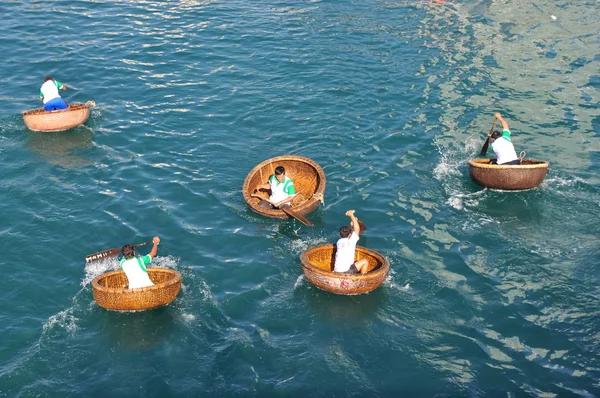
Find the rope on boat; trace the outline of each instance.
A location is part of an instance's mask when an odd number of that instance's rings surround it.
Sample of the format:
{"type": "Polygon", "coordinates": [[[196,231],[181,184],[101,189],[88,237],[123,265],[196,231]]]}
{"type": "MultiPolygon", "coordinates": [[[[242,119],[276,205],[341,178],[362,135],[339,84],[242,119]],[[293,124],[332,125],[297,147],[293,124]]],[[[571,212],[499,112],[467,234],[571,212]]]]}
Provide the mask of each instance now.
{"type": "Polygon", "coordinates": [[[522,162],[526,155],[526,152],[525,151],[521,151],[519,155],[519,158],[521,162],[522,162]]]}
{"type": "Polygon", "coordinates": [[[96,105],[95,101],[91,100],[90,100],[85,103],[85,106],[89,108],[91,107],[95,107],[96,105]]]}
{"type": "Polygon", "coordinates": [[[291,203],[293,207],[294,206],[298,206],[304,202],[306,200],[302,194],[303,193],[297,193],[291,203]]]}
{"type": "Polygon", "coordinates": [[[325,205],[324,201],[324,197],[322,193],[316,193],[312,195],[313,199],[320,201],[323,206],[325,205]]]}

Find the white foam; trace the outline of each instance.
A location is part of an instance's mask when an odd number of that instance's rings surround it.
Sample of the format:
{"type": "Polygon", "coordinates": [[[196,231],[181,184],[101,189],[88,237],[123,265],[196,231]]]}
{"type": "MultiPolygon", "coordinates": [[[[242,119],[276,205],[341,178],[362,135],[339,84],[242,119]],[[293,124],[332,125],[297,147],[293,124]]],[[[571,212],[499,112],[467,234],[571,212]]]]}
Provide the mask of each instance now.
{"type": "Polygon", "coordinates": [[[56,326],[59,326],[63,328],[72,335],[77,329],[76,321],[79,319],[72,315],[72,309],[68,309],[63,311],[62,311],[57,314],[52,316],[44,323],[43,328],[43,332],[47,332],[48,330],[52,329],[56,326]]]}
{"type": "Polygon", "coordinates": [[[479,197],[485,194],[487,188],[482,189],[482,190],[470,193],[465,194],[458,192],[452,192],[450,197],[446,203],[458,210],[463,210],[465,206],[472,207],[477,207],[479,204],[479,197]]]}
{"type": "MultiPolygon", "coordinates": [[[[85,264],[85,270],[86,274],[80,285],[84,287],[91,283],[91,281],[97,276],[112,271],[120,269],[119,265],[119,261],[116,257],[85,264]]],[[[177,267],[177,259],[172,256],[164,256],[166,257],[157,256],[152,261],[150,267],[176,269],[177,267]]]]}
{"type": "Polygon", "coordinates": [[[119,267],[119,262],[114,258],[109,259],[105,259],[105,260],[88,263],[85,266],[85,277],[81,282],[81,286],[84,287],[91,283],[92,280],[97,276],[107,272],[117,270],[119,267]]]}
{"type": "Polygon", "coordinates": [[[299,275],[294,284],[293,289],[293,290],[297,290],[296,289],[299,285],[303,283],[304,278],[304,274],[300,274],[302,275],[299,275]]]}
{"type": "Polygon", "coordinates": [[[193,314],[185,313],[185,312],[181,314],[181,316],[183,320],[186,324],[191,324],[196,320],[196,316],[193,314]]]}
{"type": "Polygon", "coordinates": [[[298,255],[302,252],[312,247],[324,244],[329,243],[326,237],[313,237],[315,238],[299,239],[290,241],[287,245],[293,253],[298,255]]]}
{"type": "Polygon", "coordinates": [[[587,182],[579,177],[574,177],[570,176],[568,177],[554,176],[551,178],[546,178],[543,183],[544,186],[555,188],[570,187],[575,185],[579,183],[587,184],[587,182]]]}

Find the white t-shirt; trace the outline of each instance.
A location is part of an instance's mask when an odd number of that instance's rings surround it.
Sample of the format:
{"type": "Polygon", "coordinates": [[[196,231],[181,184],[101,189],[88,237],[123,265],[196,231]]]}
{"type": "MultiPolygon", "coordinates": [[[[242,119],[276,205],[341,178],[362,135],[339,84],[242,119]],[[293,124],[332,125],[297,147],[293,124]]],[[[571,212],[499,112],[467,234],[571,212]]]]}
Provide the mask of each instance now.
{"type": "Polygon", "coordinates": [[[43,103],[45,104],[49,101],[56,98],[60,98],[59,89],[63,85],[53,80],[48,80],[41,86],[40,93],[43,98],[43,103]]]}
{"type": "Polygon", "coordinates": [[[151,258],[148,254],[140,258],[136,257],[128,259],[121,259],[120,265],[126,274],[129,283],[128,287],[129,289],[153,286],[155,285],[150,279],[147,272],[146,265],[150,264],[151,258]]]}
{"type": "Polygon", "coordinates": [[[518,159],[518,157],[511,141],[511,134],[509,130],[503,130],[502,136],[495,140],[491,145],[494,152],[497,158],[497,163],[498,165],[513,161],[518,159]]]}
{"type": "Polygon", "coordinates": [[[353,231],[351,235],[347,238],[340,238],[337,242],[336,246],[337,246],[334,269],[334,272],[347,272],[350,268],[350,266],[354,263],[356,244],[359,240],[359,236],[353,231]]]}
{"type": "Polygon", "coordinates": [[[289,177],[285,176],[283,181],[281,182],[278,181],[275,175],[272,175],[269,180],[271,190],[271,194],[270,198],[271,202],[276,203],[295,195],[295,189],[293,181],[289,177]]]}

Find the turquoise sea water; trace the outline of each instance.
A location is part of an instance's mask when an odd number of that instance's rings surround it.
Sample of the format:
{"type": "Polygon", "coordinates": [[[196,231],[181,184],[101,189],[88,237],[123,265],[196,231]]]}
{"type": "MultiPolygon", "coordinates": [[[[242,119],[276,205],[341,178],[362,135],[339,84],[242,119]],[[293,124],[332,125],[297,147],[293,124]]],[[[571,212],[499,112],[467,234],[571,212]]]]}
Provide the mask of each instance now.
{"type": "Polygon", "coordinates": [[[413,1],[105,1],[1,2],[2,54],[0,133],[0,244],[3,271],[0,280],[0,397],[123,396],[336,396],[600,396],[600,42],[598,1],[413,1]],[[155,265],[179,270],[183,276],[182,292],[170,306],[147,312],[120,313],[103,310],[93,301],[90,280],[119,266],[115,259],[86,266],[84,256],[101,250],[148,240],[156,234],[162,239],[155,265]],[[246,207],[240,191],[245,175],[260,161],[283,154],[306,155],[322,165],[328,178],[324,206],[309,216],[316,227],[259,217],[246,207]],[[319,290],[303,279],[299,256],[304,249],[336,239],[336,229],[347,222],[346,209],[353,209],[369,228],[358,243],[388,256],[392,270],[382,286],[368,295],[339,297],[319,290]],[[510,124],[516,149],[551,163],[548,177],[538,189],[517,193],[485,190],[469,180],[467,161],[477,156],[496,111],[501,111],[510,124]],[[27,130],[19,112],[39,106],[38,90],[48,73],[67,85],[66,102],[96,101],[97,106],[85,126],[52,135],[27,130]]]}

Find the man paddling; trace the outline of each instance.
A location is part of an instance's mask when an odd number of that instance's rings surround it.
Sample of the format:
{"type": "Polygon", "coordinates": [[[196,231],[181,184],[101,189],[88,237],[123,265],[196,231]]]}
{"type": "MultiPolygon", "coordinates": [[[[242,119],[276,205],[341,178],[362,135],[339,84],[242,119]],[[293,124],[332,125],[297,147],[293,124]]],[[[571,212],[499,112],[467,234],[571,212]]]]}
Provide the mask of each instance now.
{"type": "Polygon", "coordinates": [[[491,146],[497,158],[492,160],[492,164],[505,165],[520,165],[521,162],[517,155],[511,140],[511,133],[509,129],[508,123],[504,120],[499,112],[494,115],[497,120],[501,122],[503,128],[502,133],[496,130],[487,135],[489,136],[491,146]]]}
{"type": "Polygon", "coordinates": [[[339,231],[340,237],[336,244],[336,251],[334,267],[334,272],[349,274],[364,274],[368,272],[368,260],[364,258],[355,262],[354,260],[355,256],[356,244],[359,240],[360,228],[359,222],[355,215],[355,210],[349,210],[344,214],[351,218],[351,228],[347,226],[342,226],[339,231]]]}
{"type": "Polygon", "coordinates": [[[44,105],[44,109],[48,111],[64,109],[68,108],[68,106],[59,94],[59,90],[66,90],[66,86],[55,80],[51,76],[47,76],[45,79],[43,84],[40,89],[40,97],[42,100],[44,105]]]}
{"type": "Polygon", "coordinates": [[[264,208],[279,208],[283,205],[290,205],[290,202],[295,198],[295,188],[292,179],[286,176],[284,167],[281,166],[276,167],[273,175],[269,179],[267,183],[258,186],[255,190],[255,192],[262,190],[270,190],[271,192],[269,200],[262,200],[259,205],[264,208]]]}
{"type": "Polygon", "coordinates": [[[136,257],[135,249],[133,245],[129,244],[125,245],[122,249],[123,258],[120,262],[121,267],[125,273],[128,279],[130,289],[143,287],[154,286],[154,284],[150,279],[148,275],[146,266],[150,264],[151,260],[156,256],[158,246],[160,242],[160,238],[157,236],[152,239],[153,247],[149,254],[141,257],[136,257]]]}

